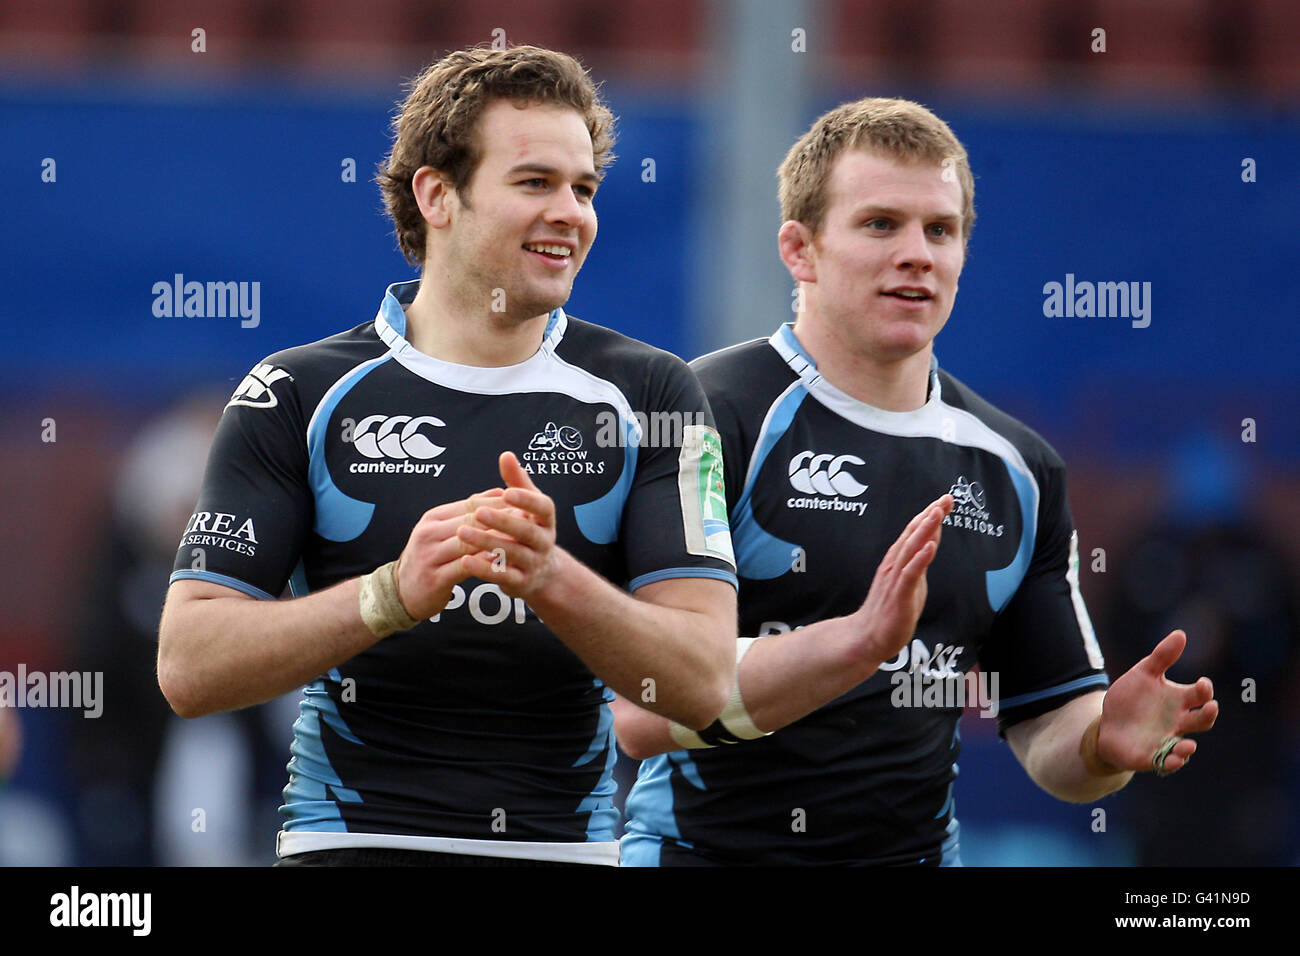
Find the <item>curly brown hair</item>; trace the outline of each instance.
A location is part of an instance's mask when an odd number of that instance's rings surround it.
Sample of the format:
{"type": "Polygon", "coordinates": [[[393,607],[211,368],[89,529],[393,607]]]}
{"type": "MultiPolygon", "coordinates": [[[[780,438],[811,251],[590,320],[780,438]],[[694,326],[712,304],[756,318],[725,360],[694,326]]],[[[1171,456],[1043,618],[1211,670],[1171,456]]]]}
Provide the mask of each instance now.
{"type": "Polygon", "coordinates": [[[822,225],[827,207],[827,186],[834,161],[848,148],[864,149],[901,159],[930,161],[940,165],[960,183],[963,195],[962,225],[963,243],[968,242],[974,220],[974,182],[966,150],[945,122],[921,104],[907,100],[888,98],[867,98],[842,105],[822,115],[792,147],[778,170],[780,204],[783,221],[798,220],[817,235],[822,225]]]}
{"type": "Polygon", "coordinates": [[[476,126],[483,111],[494,100],[571,107],[583,117],[592,141],[596,173],[601,174],[614,158],[614,117],[601,98],[597,86],[579,61],[566,54],[521,44],[502,50],[477,47],[452,53],[434,63],[407,84],[408,94],[392,121],[393,147],[375,175],[402,251],[412,265],[423,266],[427,227],[414,196],[411,180],[417,170],[427,165],[441,172],[468,202],[467,189],[480,158],[476,126]]]}

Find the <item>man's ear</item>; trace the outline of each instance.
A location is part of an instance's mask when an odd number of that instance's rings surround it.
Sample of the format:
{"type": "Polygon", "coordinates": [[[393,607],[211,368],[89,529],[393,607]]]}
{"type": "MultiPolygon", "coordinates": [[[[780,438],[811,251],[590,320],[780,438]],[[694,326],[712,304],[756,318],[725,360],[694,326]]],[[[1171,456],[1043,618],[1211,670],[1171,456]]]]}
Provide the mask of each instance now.
{"type": "Polygon", "coordinates": [[[778,245],[781,258],[795,280],[806,282],[816,282],[816,266],[812,232],[804,223],[794,220],[784,222],[778,233],[778,245]]]}
{"type": "Polygon", "coordinates": [[[451,211],[456,191],[449,181],[437,170],[429,166],[423,166],[414,173],[412,180],[412,189],[419,209],[427,224],[433,228],[443,228],[451,222],[451,211]]]}

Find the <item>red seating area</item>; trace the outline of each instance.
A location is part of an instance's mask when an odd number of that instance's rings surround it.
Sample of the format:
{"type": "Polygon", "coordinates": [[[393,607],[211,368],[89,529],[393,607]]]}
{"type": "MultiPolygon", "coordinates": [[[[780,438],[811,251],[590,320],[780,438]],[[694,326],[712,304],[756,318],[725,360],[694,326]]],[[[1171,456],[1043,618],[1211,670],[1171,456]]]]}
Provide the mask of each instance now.
{"type": "MultiPolygon", "coordinates": [[[[207,61],[215,66],[258,61],[342,72],[364,69],[406,69],[446,49],[503,39],[577,51],[615,68],[622,64],[670,84],[692,81],[704,67],[709,48],[712,0],[193,0],[8,0],[0,6],[0,61],[69,66],[107,56],[165,63],[191,57],[191,30],[204,28],[207,61]]],[[[1058,80],[1104,88],[1198,91],[1218,84],[1289,97],[1300,91],[1300,4],[1291,0],[1009,0],[826,0],[808,40],[808,54],[821,57],[816,69],[851,82],[900,75],[958,88],[1032,88],[1058,80]],[[1106,30],[1106,52],[1092,51],[1094,29],[1106,30]]]]}

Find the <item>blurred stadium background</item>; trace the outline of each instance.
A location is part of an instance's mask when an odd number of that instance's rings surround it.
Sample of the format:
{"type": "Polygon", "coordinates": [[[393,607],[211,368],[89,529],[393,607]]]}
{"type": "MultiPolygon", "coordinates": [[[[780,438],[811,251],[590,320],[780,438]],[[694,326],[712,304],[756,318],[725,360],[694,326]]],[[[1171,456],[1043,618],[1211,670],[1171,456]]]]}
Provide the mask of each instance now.
{"type": "Polygon", "coordinates": [[[0,864],[269,863],[295,702],[185,723],[170,715],[153,679],[154,630],[175,542],[191,505],[208,435],[226,395],[260,357],[367,321],[387,284],[408,277],[369,177],[388,148],[387,121],[402,80],[447,50],[501,38],[572,51],[594,71],[621,120],[620,157],[600,194],[601,231],[568,310],[688,357],[769,331],[790,318],[791,284],[776,255],[775,168],[792,139],[826,108],[861,95],[902,95],[931,105],[967,144],[977,179],[977,220],[956,309],[936,348],[946,368],[1043,434],[1066,457],[1085,568],[1082,585],[1114,676],[1176,625],[1189,630],[1192,648],[1175,678],[1212,675],[1224,712],[1187,773],[1165,781],[1143,779],[1107,802],[1104,833],[1091,806],[1061,805],[1034,788],[986,720],[966,719],[957,798],[968,864],[1300,863],[1300,626],[1300,379],[1295,370],[1300,312],[1300,8],[1290,0],[790,0],[529,0],[205,0],[1,0],[0,14],[0,170],[7,226],[0,231],[5,347],[0,354],[0,484],[6,505],[0,537],[0,670],[103,670],[104,716],[53,710],[19,710],[23,752],[0,796],[0,864]],[[1126,318],[1045,318],[1043,285],[1078,280],[1151,282],[1151,325],[1135,329],[1126,318]],[[154,317],[152,286],[174,277],[260,283],[260,319],[154,317]]]}

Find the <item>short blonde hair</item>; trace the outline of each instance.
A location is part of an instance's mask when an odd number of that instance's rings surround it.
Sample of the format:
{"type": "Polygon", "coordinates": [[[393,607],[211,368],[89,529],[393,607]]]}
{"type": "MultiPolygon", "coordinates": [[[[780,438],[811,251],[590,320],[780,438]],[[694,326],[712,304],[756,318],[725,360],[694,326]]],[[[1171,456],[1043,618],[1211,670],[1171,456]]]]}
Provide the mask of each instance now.
{"type": "Polygon", "coordinates": [[[848,148],[864,149],[900,159],[932,161],[952,169],[963,191],[962,228],[964,242],[968,241],[975,218],[973,178],[966,150],[945,122],[924,106],[908,100],[889,98],[867,98],[842,105],[822,115],[792,147],[778,170],[780,210],[784,221],[797,220],[817,235],[826,215],[828,179],[835,160],[848,148]]]}

